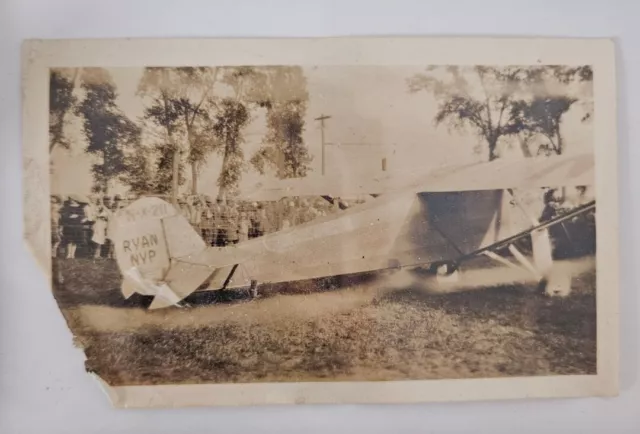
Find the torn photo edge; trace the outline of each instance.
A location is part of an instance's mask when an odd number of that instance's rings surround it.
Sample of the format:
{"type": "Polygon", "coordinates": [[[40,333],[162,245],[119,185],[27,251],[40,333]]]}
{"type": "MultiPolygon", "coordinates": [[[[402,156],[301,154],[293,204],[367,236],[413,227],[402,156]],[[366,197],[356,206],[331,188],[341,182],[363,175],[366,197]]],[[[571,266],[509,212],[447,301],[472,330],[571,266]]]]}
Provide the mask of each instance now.
{"type": "Polygon", "coordinates": [[[99,380],[114,407],[120,408],[237,405],[338,403],[407,403],[565,397],[614,396],[618,394],[618,322],[619,262],[617,152],[617,97],[615,43],[608,39],[452,37],[335,37],[329,38],[255,39],[194,39],[24,40],[22,53],[24,238],[38,265],[51,282],[49,198],[48,101],[49,67],[119,67],[207,65],[250,65],[284,64],[307,65],[443,65],[450,64],[533,65],[538,64],[593,65],[594,75],[596,190],[599,204],[597,213],[597,374],[592,376],[573,376],[409,381],[174,385],[112,387],[99,380]]]}

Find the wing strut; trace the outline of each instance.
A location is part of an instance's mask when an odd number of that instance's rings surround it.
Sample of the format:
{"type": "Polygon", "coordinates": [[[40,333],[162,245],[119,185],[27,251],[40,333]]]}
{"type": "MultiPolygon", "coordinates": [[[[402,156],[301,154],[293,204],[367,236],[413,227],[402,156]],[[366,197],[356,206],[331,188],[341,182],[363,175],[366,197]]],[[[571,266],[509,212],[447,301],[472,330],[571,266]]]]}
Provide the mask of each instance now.
{"type": "Polygon", "coordinates": [[[229,274],[225,280],[221,289],[221,290],[225,290],[230,282],[232,278],[235,273],[236,269],[238,268],[238,264],[234,264],[229,274]]]}
{"type": "Polygon", "coordinates": [[[486,251],[491,251],[512,243],[538,230],[545,229],[556,224],[561,223],[592,209],[595,208],[595,200],[579,207],[572,211],[549,220],[520,233],[504,239],[488,246],[486,246],[473,252],[469,253],[458,258],[458,262],[470,259],[471,258],[486,251]]]}

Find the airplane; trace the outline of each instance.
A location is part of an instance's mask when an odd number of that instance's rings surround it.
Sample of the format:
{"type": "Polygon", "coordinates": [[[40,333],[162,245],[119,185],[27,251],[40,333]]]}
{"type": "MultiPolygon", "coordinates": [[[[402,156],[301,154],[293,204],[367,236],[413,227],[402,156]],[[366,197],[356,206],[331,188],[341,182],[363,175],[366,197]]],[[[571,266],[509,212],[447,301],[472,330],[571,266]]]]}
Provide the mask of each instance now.
{"type": "Polygon", "coordinates": [[[375,198],[333,214],[319,217],[309,222],[226,247],[209,247],[174,206],[157,197],[143,197],[117,212],[111,223],[117,263],[123,276],[122,293],[126,299],[136,293],[153,297],[150,310],[182,305],[184,299],[195,292],[245,288],[255,297],[261,284],[303,281],[333,276],[342,276],[381,270],[397,270],[407,267],[425,267],[443,280],[459,274],[461,264],[483,254],[504,266],[524,268],[550,294],[554,293],[553,285],[567,284],[554,281],[554,264],[549,228],[595,209],[595,199],[542,223],[516,193],[520,189],[593,186],[595,178],[593,154],[547,156],[447,166],[406,176],[402,182],[390,175],[364,181],[344,182],[329,179],[323,184],[313,180],[285,180],[263,186],[245,195],[246,200],[278,200],[286,197],[321,196],[329,199],[367,193],[375,198]],[[532,248],[532,261],[517,249],[515,242],[529,236],[532,248]],[[516,258],[516,264],[499,253],[506,248],[516,258]]]}

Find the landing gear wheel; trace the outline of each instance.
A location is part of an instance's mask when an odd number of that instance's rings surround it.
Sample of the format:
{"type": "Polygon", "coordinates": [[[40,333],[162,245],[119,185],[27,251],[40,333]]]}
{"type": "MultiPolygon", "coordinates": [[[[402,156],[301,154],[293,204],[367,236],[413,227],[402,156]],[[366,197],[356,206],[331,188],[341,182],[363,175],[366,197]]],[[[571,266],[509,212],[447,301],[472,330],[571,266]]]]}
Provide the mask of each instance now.
{"type": "Polygon", "coordinates": [[[432,264],[429,269],[430,272],[437,276],[449,276],[453,274],[458,270],[458,266],[455,262],[451,261],[445,261],[441,262],[437,262],[432,264]]]}
{"type": "Polygon", "coordinates": [[[569,296],[571,293],[572,275],[561,270],[553,270],[544,280],[545,284],[543,288],[544,292],[547,296],[564,298],[569,296]]]}
{"type": "Polygon", "coordinates": [[[432,264],[430,268],[430,272],[435,276],[437,283],[446,285],[459,282],[460,276],[458,264],[452,261],[443,261],[432,264]]]}
{"type": "Polygon", "coordinates": [[[251,299],[255,299],[259,297],[258,290],[258,284],[257,280],[251,280],[251,283],[249,289],[249,294],[251,298],[251,299]]]}

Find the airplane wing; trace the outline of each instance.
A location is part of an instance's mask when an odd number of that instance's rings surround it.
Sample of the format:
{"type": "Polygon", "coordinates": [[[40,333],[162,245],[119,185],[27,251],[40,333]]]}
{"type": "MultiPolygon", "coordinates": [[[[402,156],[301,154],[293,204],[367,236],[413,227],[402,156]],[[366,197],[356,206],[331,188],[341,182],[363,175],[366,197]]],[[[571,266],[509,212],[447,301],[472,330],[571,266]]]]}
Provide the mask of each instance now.
{"type": "Polygon", "coordinates": [[[575,155],[545,156],[515,159],[499,159],[489,162],[457,166],[444,167],[430,173],[415,183],[422,191],[451,191],[490,190],[547,187],[589,186],[595,184],[595,159],[593,153],[575,155]]]}
{"type": "Polygon", "coordinates": [[[256,184],[253,189],[242,194],[242,199],[250,201],[277,201],[284,197],[311,196],[349,197],[373,194],[382,194],[391,190],[392,179],[372,177],[365,178],[359,177],[333,177],[309,176],[302,178],[286,179],[256,184]]]}
{"type": "Polygon", "coordinates": [[[422,171],[414,168],[408,171],[395,171],[368,177],[352,176],[348,173],[333,177],[311,176],[303,178],[279,180],[257,184],[241,196],[244,200],[267,201],[276,201],[285,197],[310,196],[352,197],[362,195],[378,195],[415,187],[419,192],[483,190],[561,186],[594,185],[594,154],[579,154],[577,155],[545,156],[514,159],[498,159],[491,162],[485,162],[444,166],[434,169],[422,171]]]}

